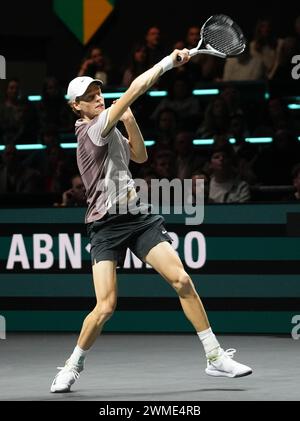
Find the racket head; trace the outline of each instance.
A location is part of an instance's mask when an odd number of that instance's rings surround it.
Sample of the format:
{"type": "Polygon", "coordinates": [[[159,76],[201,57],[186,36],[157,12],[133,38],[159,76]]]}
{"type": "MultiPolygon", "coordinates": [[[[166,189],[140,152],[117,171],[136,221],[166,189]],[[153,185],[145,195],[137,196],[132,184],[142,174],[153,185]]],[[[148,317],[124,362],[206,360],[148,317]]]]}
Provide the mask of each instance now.
{"type": "Polygon", "coordinates": [[[202,40],[202,45],[209,50],[211,47],[227,57],[235,56],[241,54],[245,49],[246,43],[245,38],[241,29],[230,17],[222,14],[212,15],[203,25],[200,32],[200,40],[202,40]]]}

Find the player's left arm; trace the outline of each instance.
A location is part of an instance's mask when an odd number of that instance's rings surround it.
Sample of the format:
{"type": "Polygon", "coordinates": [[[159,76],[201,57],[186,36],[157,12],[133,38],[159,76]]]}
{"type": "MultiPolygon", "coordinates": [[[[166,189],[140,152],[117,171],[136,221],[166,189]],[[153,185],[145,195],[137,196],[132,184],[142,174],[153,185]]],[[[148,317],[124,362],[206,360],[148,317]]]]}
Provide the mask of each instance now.
{"type": "Polygon", "coordinates": [[[133,161],[137,163],[142,163],[147,161],[148,157],[146,148],[144,143],[144,139],[142,134],[137,123],[133,114],[130,108],[128,108],[120,119],[123,122],[128,135],[129,144],[130,148],[130,156],[133,161]]]}

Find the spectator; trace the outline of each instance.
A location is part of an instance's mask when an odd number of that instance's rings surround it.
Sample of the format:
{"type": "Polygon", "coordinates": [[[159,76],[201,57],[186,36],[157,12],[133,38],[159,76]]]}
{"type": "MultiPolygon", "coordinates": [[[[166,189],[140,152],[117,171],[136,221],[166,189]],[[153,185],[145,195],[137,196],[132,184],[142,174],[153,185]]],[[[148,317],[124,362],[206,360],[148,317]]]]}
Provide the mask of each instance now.
{"type": "Polygon", "coordinates": [[[156,133],[153,134],[157,140],[157,144],[161,146],[167,147],[171,147],[173,145],[176,133],[178,126],[178,120],[177,115],[173,109],[165,108],[160,111],[156,119],[156,128],[157,126],[156,133]]]}
{"type": "MultiPolygon", "coordinates": [[[[223,65],[223,61],[213,56],[205,54],[199,54],[191,58],[186,67],[187,71],[189,74],[190,78],[194,84],[200,82],[217,80],[221,77],[222,73],[223,65]]],[[[200,37],[200,26],[194,25],[188,28],[185,41],[184,46],[189,49],[196,48],[198,44],[200,37]]]]}
{"type": "Polygon", "coordinates": [[[18,79],[14,78],[9,80],[8,79],[4,102],[0,107],[0,137],[2,137],[2,143],[7,144],[30,143],[34,143],[36,140],[37,129],[35,112],[33,108],[27,100],[21,97],[20,92],[20,84],[18,79]]]}
{"type": "Polygon", "coordinates": [[[41,193],[41,178],[39,172],[35,170],[24,165],[21,161],[16,149],[14,145],[7,145],[4,152],[2,156],[2,161],[0,165],[0,194],[12,194],[14,193],[27,194],[41,193]]]}
{"type": "Polygon", "coordinates": [[[60,203],[54,203],[55,208],[56,207],[85,207],[86,205],[86,201],[85,188],[83,184],[82,180],[79,174],[75,174],[71,179],[71,188],[65,191],[62,195],[62,202],[60,203]]]}
{"type": "Polygon", "coordinates": [[[160,179],[165,178],[171,181],[175,176],[174,157],[172,151],[169,149],[165,148],[165,149],[158,150],[154,157],[152,167],[154,173],[156,178],[160,179]]]}
{"type": "Polygon", "coordinates": [[[146,35],[145,35],[146,57],[146,68],[150,68],[151,67],[161,60],[165,55],[165,50],[162,45],[161,42],[161,33],[160,29],[156,26],[153,26],[148,29],[146,35]]]}
{"type": "Polygon", "coordinates": [[[226,145],[226,146],[214,149],[210,161],[209,166],[211,173],[211,177],[209,189],[209,201],[216,203],[231,203],[235,202],[240,203],[245,202],[250,200],[250,192],[248,184],[240,179],[237,169],[235,155],[230,145],[226,145]]]}
{"type": "Polygon", "coordinates": [[[266,69],[267,77],[271,78],[274,72],[274,68],[277,64],[278,56],[280,54],[280,50],[284,41],[276,36],[273,30],[271,21],[268,19],[262,19],[257,22],[254,38],[250,44],[250,53],[252,57],[256,57],[260,58],[263,62],[266,69]]]}
{"type": "Polygon", "coordinates": [[[262,59],[259,55],[252,56],[249,50],[249,44],[246,44],[246,48],[244,52],[240,56],[236,57],[227,58],[225,63],[223,75],[223,81],[251,81],[262,80],[266,78],[266,69],[262,59]]]}
{"type": "Polygon", "coordinates": [[[236,115],[231,118],[230,122],[229,137],[235,139],[235,142],[232,147],[237,157],[238,161],[238,167],[241,178],[246,181],[250,184],[254,184],[256,181],[256,177],[252,168],[253,163],[256,158],[258,153],[258,149],[256,145],[250,143],[245,141],[245,138],[250,135],[246,127],[246,122],[244,116],[240,115],[236,115]]]}
{"type": "Polygon", "coordinates": [[[62,194],[65,191],[69,189],[70,177],[75,171],[75,160],[72,166],[65,154],[63,149],[61,149],[59,145],[54,145],[48,149],[48,156],[46,168],[44,170],[44,181],[45,183],[44,188],[45,192],[62,194]]]}
{"type": "MultiPolygon", "coordinates": [[[[176,73],[176,77],[184,74],[193,84],[201,79],[201,65],[202,55],[194,55],[186,65],[177,68],[172,72],[176,73]]],[[[188,28],[186,35],[185,41],[177,41],[174,46],[174,48],[182,49],[184,48],[191,49],[196,47],[199,41],[200,37],[200,27],[196,26],[192,26],[188,28]]]]}
{"type": "Polygon", "coordinates": [[[156,108],[151,116],[151,119],[156,119],[160,112],[164,109],[171,109],[176,113],[179,120],[178,122],[184,127],[188,128],[192,130],[196,128],[196,123],[199,118],[200,109],[198,99],[192,95],[192,91],[190,83],[186,78],[180,78],[174,81],[169,91],[169,96],[162,99],[156,108]]]}
{"type": "Polygon", "coordinates": [[[51,153],[52,148],[56,148],[59,147],[59,134],[56,126],[51,126],[44,129],[40,136],[40,140],[42,145],[46,146],[46,148],[38,150],[35,150],[28,154],[26,158],[22,162],[27,166],[34,168],[39,171],[43,175],[45,175],[47,170],[49,156],[51,153]]]}
{"type": "Polygon", "coordinates": [[[235,143],[233,147],[236,153],[240,149],[243,144],[244,146],[245,138],[250,135],[248,130],[247,130],[245,117],[243,115],[237,114],[232,116],[230,120],[229,131],[229,135],[230,137],[235,139],[235,143]]]}
{"type": "Polygon", "coordinates": [[[204,121],[202,125],[198,128],[197,132],[197,136],[204,138],[210,138],[216,135],[228,135],[230,119],[229,112],[227,105],[225,101],[222,97],[216,97],[211,100],[207,107],[205,111],[204,121]]]}
{"type": "Polygon", "coordinates": [[[267,109],[265,109],[260,121],[257,125],[255,129],[252,134],[254,136],[273,136],[279,130],[289,130],[294,128],[294,122],[290,118],[287,107],[286,107],[281,98],[272,98],[267,105],[267,109]]]}
{"type": "Polygon", "coordinates": [[[104,54],[101,48],[95,46],[91,46],[88,51],[86,58],[84,58],[77,76],[89,76],[96,79],[100,79],[103,83],[103,86],[106,86],[112,83],[112,76],[111,67],[108,58],[104,54]]]}
{"type": "Polygon", "coordinates": [[[176,158],[176,177],[182,180],[190,178],[193,171],[197,168],[204,163],[198,154],[193,151],[193,133],[186,131],[179,131],[175,138],[175,149],[174,147],[176,158]]]}
{"type": "Polygon", "coordinates": [[[147,58],[146,53],[146,49],[145,45],[141,44],[137,44],[133,49],[133,50],[129,65],[125,71],[123,75],[122,84],[122,86],[127,87],[129,87],[132,82],[135,78],[146,70],[147,66],[146,60],[147,58]]]}
{"type": "Polygon", "coordinates": [[[238,115],[243,115],[244,113],[242,108],[240,104],[240,94],[238,90],[235,86],[231,85],[225,85],[223,89],[221,95],[220,93],[220,98],[224,100],[226,104],[229,114],[230,117],[238,115]]]}
{"type": "Polygon", "coordinates": [[[202,203],[203,200],[205,204],[206,203],[209,203],[209,187],[210,179],[208,173],[200,169],[193,172],[192,177],[192,188],[190,192],[188,192],[187,199],[186,198],[187,204],[191,204],[194,205],[198,203],[202,203]],[[200,189],[196,187],[197,184],[197,180],[203,180],[204,184],[204,190],[200,189]]]}
{"type": "Polygon", "coordinates": [[[58,81],[55,77],[50,76],[46,78],[44,82],[42,95],[42,99],[37,105],[37,109],[40,129],[43,133],[47,127],[56,127],[58,131],[67,132],[72,132],[74,125],[74,118],[66,101],[63,93],[58,81]]]}

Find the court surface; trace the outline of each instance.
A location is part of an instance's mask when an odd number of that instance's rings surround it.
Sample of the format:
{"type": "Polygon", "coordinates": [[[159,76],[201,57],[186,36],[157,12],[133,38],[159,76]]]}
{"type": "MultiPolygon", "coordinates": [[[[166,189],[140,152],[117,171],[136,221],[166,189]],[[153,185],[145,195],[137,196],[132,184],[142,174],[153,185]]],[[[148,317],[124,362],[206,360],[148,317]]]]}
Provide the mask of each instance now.
{"type": "Polygon", "coordinates": [[[49,392],[50,385],[57,371],[56,367],[63,365],[76,344],[77,334],[71,333],[8,333],[6,340],[0,340],[0,400],[19,400],[54,401],[58,400],[137,401],[163,401],[258,400],[300,400],[300,340],[294,340],[289,336],[273,336],[217,335],[224,349],[237,348],[236,360],[253,367],[253,374],[247,377],[234,379],[220,378],[213,378],[205,374],[205,361],[202,346],[197,336],[190,334],[104,334],[100,336],[86,360],[86,369],[73,387],[73,392],[66,394],[53,394],[49,392]]]}

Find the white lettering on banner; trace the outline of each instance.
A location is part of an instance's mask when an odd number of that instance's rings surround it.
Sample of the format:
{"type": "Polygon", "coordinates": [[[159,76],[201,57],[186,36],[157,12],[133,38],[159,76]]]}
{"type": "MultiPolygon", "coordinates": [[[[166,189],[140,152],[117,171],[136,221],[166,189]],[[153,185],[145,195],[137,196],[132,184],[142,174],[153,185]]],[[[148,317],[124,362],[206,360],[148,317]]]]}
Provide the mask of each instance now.
{"type": "Polygon", "coordinates": [[[54,258],[53,254],[51,250],[53,246],[53,241],[52,237],[48,234],[33,234],[33,264],[35,269],[48,269],[52,266],[54,262],[54,258]],[[43,262],[42,260],[42,256],[45,256],[46,258],[43,262]]]}
{"type": "Polygon", "coordinates": [[[206,260],[206,243],[203,234],[197,231],[191,231],[185,236],[184,243],[184,251],[185,261],[188,267],[195,269],[201,268],[204,264],[206,260]],[[192,249],[192,243],[195,239],[198,243],[198,257],[196,261],[193,260],[192,249]]]}
{"type": "Polygon", "coordinates": [[[72,268],[76,269],[80,269],[82,267],[81,254],[81,233],[74,233],[74,247],[72,246],[71,241],[68,234],[59,234],[59,269],[66,269],[67,254],[72,268]]]}
{"type": "MultiPolygon", "coordinates": [[[[205,264],[206,258],[206,243],[205,238],[201,232],[195,231],[191,231],[185,236],[184,241],[184,257],[186,265],[190,268],[195,269],[201,268],[205,264]],[[195,239],[198,243],[198,255],[197,260],[193,260],[192,251],[192,243],[195,239]]],[[[130,268],[138,269],[142,268],[142,261],[137,257],[128,249],[127,250],[126,257],[124,263],[124,269],[132,269],[130,268]]],[[[176,252],[179,246],[179,238],[177,234],[173,232],[167,233],[170,235],[173,241],[172,246],[176,252]]],[[[151,266],[147,264],[146,267],[151,269],[151,266]]]]}
{"type": "Polygon", "coordinates": [[[20,262],[22,266],[23,269],[30,269],[30,266],[22,234],[13,234],[7,262],[6,269],[13,269],[15,264],[15,263],[20,262]]]}
{"type": "Polygon", "coordinates": [[[131,263],[133,263],[133,268],[139,269],[142,268],[143,264],[143,263],[135,254],[130,251],[130,249],[127,249],[126,255],[123,268],[126,269],[130,269],[131,267],[131,263]]]}
{"type": "MultiPolygon", "coordinates": [[[[183,241],[183,254],[182,258],[188,267],[194,269],[200,268],[204,265],[206,258],[206,243],[203,234],[197,231],[191,231],[181,238],[174,232],[168,232],[172,240],[172,247],[178,254],[178,249],[180,245],[180,241],[183,241]],[[192,252],[195,241],[197,241],[198,251],[194,254],[195,260],[194,261],[192,252]]],[[[73,233],[73,242],[71,236],[65,233],[62,233],[58,235],[58,247],[57,254],[59,269],[63,270],[67,268],[67,259],[70,263],[70,266],[74,269],[82,269],[82,237],[80,233],[73,233]]],[[[44,233],[42,234],[33,234],[32,244],[33,252],[33,269],[43,270],[51,268],[54,264],[53,237],[49,234],[44,233]]],[[[6,269],[12,271],[17,263],[21,263],[22,269],[30,269],[30,264],[23,236],[22,234],[13,234],[8,254],[6,269]]],[[[143,267],[143,262],[128,249],[127,250],[123,268],[126,269],[139,269],[143,267]]],[[[87,246],[83,249],[89,252],[91,248],[87,246]]],[[[146,269],[151,269],[150,265],[146,263],[146,269]]]]}

